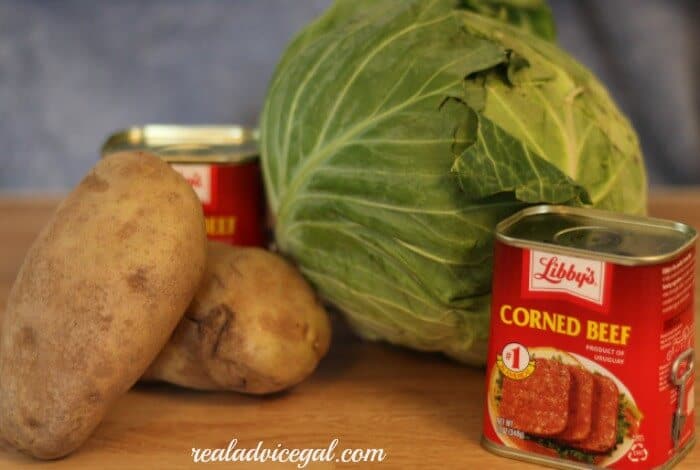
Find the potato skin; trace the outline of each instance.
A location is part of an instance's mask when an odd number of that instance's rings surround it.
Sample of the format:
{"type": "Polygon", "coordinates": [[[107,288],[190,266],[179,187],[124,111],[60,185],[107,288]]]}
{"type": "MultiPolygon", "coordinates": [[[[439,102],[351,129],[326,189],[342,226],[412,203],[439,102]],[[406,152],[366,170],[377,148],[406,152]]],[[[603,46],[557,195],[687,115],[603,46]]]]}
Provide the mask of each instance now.
{"type": "Polygon", "coordinates": [[[204,271],[206,255],[206,236],[201,204],[185,180],[158,157],[140,152],[125,152],[112,155],[100,161],[60,205],[29,250],[10,293],[0,332],[0,431],[4,439],[17,448],[39,458],[50,459],[67,455],[81,445],[95,429],[112,403],[133,385],[164,346],[194,294],[204,271]]]}
{"type": "Polygon", "coordinates": [[[328,316],[311,288],[296,269],[281,257],[260,248],[234,247],[210,241],[206,271],[200,288],[170,341],[143,377],[147,380],[161,380],[187,387],[204,390],[231,390],[254,394],[262,394],[276,392],[297,384],[311,374],[329,347],[331,332],[328,316]]]}

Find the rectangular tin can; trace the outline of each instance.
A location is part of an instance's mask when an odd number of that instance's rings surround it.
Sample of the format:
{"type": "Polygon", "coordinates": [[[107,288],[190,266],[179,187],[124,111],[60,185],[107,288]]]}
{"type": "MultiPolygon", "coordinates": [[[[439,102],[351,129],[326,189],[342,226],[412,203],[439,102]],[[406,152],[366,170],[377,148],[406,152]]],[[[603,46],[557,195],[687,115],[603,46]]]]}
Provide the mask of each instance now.
{"type": "Polygon", "coordinates": [[[102,148],[102,157],[121,151],[142,150],[157,154],[166,161],[188,181],[202,202],[208,238],[234,245],[249,246],[265,246],[265,207],[258,153],[256,133],[252,130],[237,126],[189,126],[156,124],[130,128],[115,133],[108,138],[102,148]]]}
{"type": "Polygon", "coordinates": [[[482,445],[496,454],[558,468],[599,468],[630,469],[669,468],[685,455],[694,443],[694,330],[695,230],[683,224],[649,218],[620,215],[604,211],[558,206],[537,206],[525,209],[497,225],[485,407],[482,445]]]}

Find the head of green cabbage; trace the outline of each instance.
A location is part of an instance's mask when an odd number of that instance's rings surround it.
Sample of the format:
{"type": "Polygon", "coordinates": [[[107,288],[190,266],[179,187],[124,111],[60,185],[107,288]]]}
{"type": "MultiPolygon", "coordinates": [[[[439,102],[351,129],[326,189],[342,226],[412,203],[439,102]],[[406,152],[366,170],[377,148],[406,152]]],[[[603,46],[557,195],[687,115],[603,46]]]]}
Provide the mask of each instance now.
{"type": "Polygon", "coordinates": [[[645,213],[646,178],[637,135],[601,85],[591,73],[551,42],[553,28],[542,0],[339,0],[321,17],[307,27],[288,46],[271,81],[260,123],[262,163],[268,201],[276,221],[275,233],[278,250],[292,258],[324,299],[339,309],[361,336],[427,351],[439,351],[466,363],[483,364],[487,344],[494,226],[503,218],[529,205],[541,203],[584,205],[631,213],[645,213]]]}

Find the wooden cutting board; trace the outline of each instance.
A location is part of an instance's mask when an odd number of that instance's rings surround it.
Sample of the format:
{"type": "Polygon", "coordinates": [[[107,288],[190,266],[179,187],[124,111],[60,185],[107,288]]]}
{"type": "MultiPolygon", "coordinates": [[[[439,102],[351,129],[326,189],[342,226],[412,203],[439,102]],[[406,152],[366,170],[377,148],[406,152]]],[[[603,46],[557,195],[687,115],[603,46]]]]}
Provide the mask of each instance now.
{"type": "MultiPolygon", "coordinates": [[[[200,393],[163,385],[138,385],[118,401],[94,435],[79,451],[67,458],[46,464],[36,462],[9,448],[0,447],[0,468],[23,468],[41,464],[43,468],[86,468],[117,469],[160,468],[177,469],[197,467],[192,460],[192,448],[225,448],[231,439],[238,438],[239,447],[254,448],[260,440],[273,449],[278,443],[289,448],[324,448],[335,438],[340,439],[336,453],[346,448],[383,448],[387,456],[382,464],[315,464],[306,468],[456,469],[466,468],[495,470],[538,467],[492,455],[480,447],[484,370],[461,366],[436,354],[422,354],[382,344],[364,342],[354,337],[339,318],[335,318],[333,343],[329,354],[313,377],[291,391],[264,398],[250,397],[233,393],[200,393]]],[[[19,197],[0,197],[0,310],[4,309],[8,292],[27,249],[57,203],[57,198],[19,197]]],[[[654,193],[649,206],[652,215],[684,221],[700,228],[700,188],[654,193]]],[[[695,449],[675,468],[682,469],[700,468],[700,450],[695,449]]],[[[270,468],[268,464],[221,463],[213,467],[243,469],[270,468]]],[[[293,465],[276,465],[272,468],[297,468],[293,465]]],[[[700,311],[700,302],[696,302],[696,318],[700,311]]],[[[700,396],[696,387],[696,403],[700,396]]]]}

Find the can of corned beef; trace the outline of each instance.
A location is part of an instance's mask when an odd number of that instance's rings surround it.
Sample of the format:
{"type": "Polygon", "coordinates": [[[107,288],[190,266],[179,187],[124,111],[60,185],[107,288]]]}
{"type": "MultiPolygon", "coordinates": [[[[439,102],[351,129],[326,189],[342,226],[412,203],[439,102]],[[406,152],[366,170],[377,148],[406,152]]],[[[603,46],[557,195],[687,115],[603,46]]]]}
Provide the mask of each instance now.
{"type": "Polygon", "coordinates": [[[667,468],[679,461],[694,444],[694,326],[695,230],[684,224],[662,220],[616,214],[597,210],[556,206],[533,206],[514,215],[497,225],[484,425],[482,443],[485,448],[499,455],[554,467],[571,469],[590,468],[636,469],[667,468]]]}
{"type": "Polygon", "coordinates": [[[208,238],[234,245],[251,246],[265,246],[265,207],[256,134],[253,130],[237,126],[192,126],[156,124],[129,128],[115,133],[108,138],[102,148],[102,157],[121,151],[142,150],[157,154],[166,161],[188,181],[202,202],[208,238]]]}

